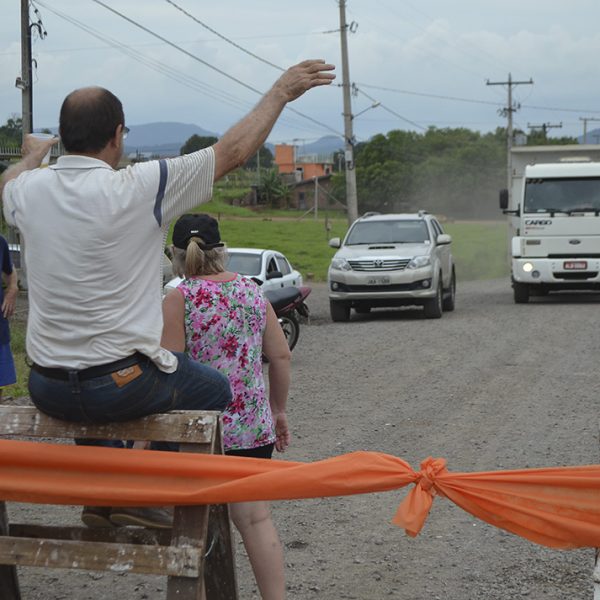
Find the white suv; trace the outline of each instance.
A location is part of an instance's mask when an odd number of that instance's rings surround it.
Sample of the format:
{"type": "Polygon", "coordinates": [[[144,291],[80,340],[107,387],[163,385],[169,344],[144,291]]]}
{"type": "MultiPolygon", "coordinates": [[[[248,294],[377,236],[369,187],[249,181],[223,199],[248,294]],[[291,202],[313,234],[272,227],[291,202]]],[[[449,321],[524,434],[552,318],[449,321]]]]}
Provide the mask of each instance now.
{"type": "Polygon", "coordinates": [[[329,246],[339,249],[333,257],[328,273],[328,286],[332,321],[348,321],[351,307],[358,313],[368,313],[372,307],[411,305],[423,306],[425,316],[429,318],[441,318],[443,311],[454,311],[456,284],[455,265],[450,249],[451,237],[445,233],[436,218],[423,211],[413,214],[390,214],[368,213],[354,222],[342,242],[339,238],[330,239],[329,246]]]}

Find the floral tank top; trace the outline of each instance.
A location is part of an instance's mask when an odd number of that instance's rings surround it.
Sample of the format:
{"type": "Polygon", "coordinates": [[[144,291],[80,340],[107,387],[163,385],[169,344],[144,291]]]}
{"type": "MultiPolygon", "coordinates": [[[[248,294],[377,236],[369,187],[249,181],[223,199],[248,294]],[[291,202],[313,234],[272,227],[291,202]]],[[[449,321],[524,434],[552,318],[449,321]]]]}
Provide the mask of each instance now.
{"type": "Polygon", "coordinates": [[[233,398],[223,413],[223,441],[226,450],[255,448],[272,443],[276,440],[274,425],[263,378],[262,341],[266,323],[266,301],[262,290],[254,282],[236,274],[234,279],[227,281],[213,281],[197,277],[184,279],[178,287],[184,298],[186,351],[191,359],[219,370],[229,378],[233,398]]]}

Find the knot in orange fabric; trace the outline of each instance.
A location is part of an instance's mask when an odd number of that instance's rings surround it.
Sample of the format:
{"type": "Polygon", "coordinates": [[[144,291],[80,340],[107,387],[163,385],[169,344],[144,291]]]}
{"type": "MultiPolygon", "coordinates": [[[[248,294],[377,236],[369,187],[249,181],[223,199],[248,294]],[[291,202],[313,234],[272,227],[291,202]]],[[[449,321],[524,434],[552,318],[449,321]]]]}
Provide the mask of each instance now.
{"type": "Polygon", "coordinates": [[[416,483],[425,491],[432,495],[436,495],[437,491],[435,488],[435,480],[437,475],[446,470],[446,460],[442,458],[435,459],[430,457],[421,462],[421,471],[417,475],[416,483]]]}

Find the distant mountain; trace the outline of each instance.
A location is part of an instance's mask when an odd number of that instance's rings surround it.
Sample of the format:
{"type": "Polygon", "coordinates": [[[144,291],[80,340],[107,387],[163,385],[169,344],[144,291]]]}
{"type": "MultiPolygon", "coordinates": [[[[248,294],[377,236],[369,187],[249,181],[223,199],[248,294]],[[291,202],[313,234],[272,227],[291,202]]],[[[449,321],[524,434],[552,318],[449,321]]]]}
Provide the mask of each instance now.
{"type": "Polygon", "coordinates": [[[193,135],[219,137],[219,134],[206,130],[194,124],[188,124],[176,122],[157,122],[130,126],[130,131],[126,139],[125,153],[138,152],[157,154],[161,156],[170,156],[179,155],[181,146],[193,135]]]}
{"type": "Polygon", "coordinates": [[[298,156],[331,154],[344,148],[344,141],[340,136],[329,135],[323,137],[312,143],[298,146],[297,154],[298,156]]]}
{"type": "MultiPolygon", "coordinates": [[[[179,155],[181,146],[193,135],[220,137],[221,134],[206,130],[196,125],[177,122],[155,122],[129,126],[130,130],[125,142],[125,153],[130,154],[138,152],[148,155],[171,156],[179,155]]],[[[297,156],[314,155],[328,155],[343,149],[344,143],[343,138],[329,134],[309,144],[297,144],[297,156]]],[[[274,154],[274,144],[266,143],[266,147],[274,154]]],[[[50,128],[52,132],[57,133],[57,127],[50,128]]]]}
{"type": "Polygon", "coordinates": [[[586,137],[588,141],[584,142],[584,136],[579,136],[577,139],[580,144],[585,144],[583,143],[592,144],[598,144],[600,139],[600,127],[587,132],[586,137]]]}

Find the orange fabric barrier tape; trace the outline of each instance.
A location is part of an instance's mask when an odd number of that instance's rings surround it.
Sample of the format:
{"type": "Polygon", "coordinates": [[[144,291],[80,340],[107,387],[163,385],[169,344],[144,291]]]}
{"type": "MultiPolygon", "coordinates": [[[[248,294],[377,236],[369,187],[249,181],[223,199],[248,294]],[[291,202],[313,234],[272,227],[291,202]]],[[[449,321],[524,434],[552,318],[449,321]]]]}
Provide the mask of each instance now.
{"type": "Polygon", "coordinates": [[[413,537],[421,530],[429,512],[435,495],[444,496],[477,518],[537,543],[556,548],[600,547],[600,465],[472,473],[452,473],[447,470],[445,460],[428,458],[421,465],[421,472],[416,472],[402,459],[387,454],[372,452],[355,452],[311,463],[139,450],[128,450],[94,447],[78,447],[19,441],[0,441],[0,498],[9,501],[36,503],[87,505],[148,506],[222,503],[258,500],[276,500],[348,495],[395,490],[412,483],[416,484],[400,505],[393,521],[413,537]]]}

